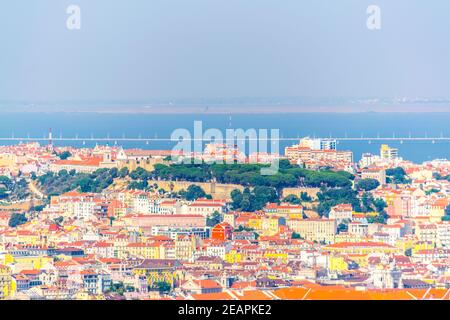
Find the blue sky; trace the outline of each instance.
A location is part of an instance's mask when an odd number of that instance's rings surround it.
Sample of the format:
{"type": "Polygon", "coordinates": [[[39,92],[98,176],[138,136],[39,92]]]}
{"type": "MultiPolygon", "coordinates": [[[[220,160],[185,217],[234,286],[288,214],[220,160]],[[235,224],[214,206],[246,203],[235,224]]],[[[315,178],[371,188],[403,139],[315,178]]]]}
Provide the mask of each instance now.
{"type": "Polygon", "coordinates": [[[69,100],[139,100],[188,98],[301,96],[317,98],[332,97],[450,97],[450,1],[443,0],[191,0],[4,0],[0,10],[0,100],[54,101],[69,100]],[[70,31],[66,29],[66,9],[72,3],[81,7],[82,30],[70,31]],[[371,3],[381,7],[382,30],[371,31],[366,28],[366,9],[371,3]]]}

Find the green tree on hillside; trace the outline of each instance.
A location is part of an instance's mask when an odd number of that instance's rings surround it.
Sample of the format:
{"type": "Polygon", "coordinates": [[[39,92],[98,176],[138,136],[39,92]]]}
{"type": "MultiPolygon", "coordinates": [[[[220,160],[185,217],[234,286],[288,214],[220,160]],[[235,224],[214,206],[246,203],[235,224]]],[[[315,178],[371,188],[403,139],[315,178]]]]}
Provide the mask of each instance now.
{"type": "Polygon", "coordinates": [[[219,212],[215,211],[211,216],[207,217],[206,224],[208,227],[212,227],[222,222],[223,218],[221,214],[219,212]]]}
{"type": "Polygon", "coordinates": [[[386,170],[387,182],[390,183],[401,184],[405,184],[409,182],[409,179],[407,179],[407,175],[404,169],[400,167],[396,167],[396,168],[386,170]]]}
{"type": "Polygon", "coordinates": [[[26,218],[25,214],[15,213],[13,213],[10,218],[8,223],[9,227],[10,227],[14,228],[27,222],[27,218],[26,218]]]}
{"type": "Polygon", "coordinates": [[[120,178],[124,178],[128,176],[129,174],[129,169],[126,167],[122,167],[124,168],[121,168],[118,174],[118,175],[120,178]]]}
{"type": "Polygon", "coordinates": [[[204,198],[206,196],[206,192],[199,186],[195,185],[190,185],[187,189],[185,196],[186,200],[191,201],[192,201],[196,200],[200,198],[204,198]]]}
{"type": "Polygon", "coordinates": [[[370,191],[375,189],[381,184],[375,179],[363,179],[359,181],[358,181],[355,186],[357,190],[358,190],[370,191]]]}
{"type": "Polygon", "coordinates": [[[72,156],[72,154],[68,151],[63,151],[63,152],[58,154],[58,156],[61,160],[65,160],[72,156]]]}
{"type": "Polygon", "coordinates": [[[301,202],[300,198],[295,195],[291,194],[287,196],[283,199],[283,202],[287,202],[288,203],[297,205],[301,204],[301,202]]]}
{"type": "Polygon", "coordinates": [[[232,204],[232,209],[237,210],[252,212],[262,209],[267,203],[272,202],[279,202],[277,193],[275,189],[270,187],[265,187],[261,186],[259,187],[255,187],[251,192],[249,188],[245,188],[242,192],[240,190],[236,189],[231,192],[232,204]]]}

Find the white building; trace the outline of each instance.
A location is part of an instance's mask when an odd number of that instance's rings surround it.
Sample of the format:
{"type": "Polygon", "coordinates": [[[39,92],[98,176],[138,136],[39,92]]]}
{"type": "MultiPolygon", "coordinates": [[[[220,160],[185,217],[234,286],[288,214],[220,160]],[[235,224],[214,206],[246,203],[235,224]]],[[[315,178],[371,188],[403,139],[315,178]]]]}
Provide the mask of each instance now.
{"type": "Polygon", "coordinates": [[[350,221],[352,220],[353,212],[352,205],[350,204],[340,204],[331,208],[329,215],[330,220],[331,219],[335,219],[338,225],[345,221],[345,220],[350,221]]]}
{"type": "Polygon", "coordinates": [[[87,201],[83,200],[81,201],[75,202],[73,207],[74,213],[75,216],[79,219],[89,219],[94,215],[96,204],[94,201],[87,201]]]}

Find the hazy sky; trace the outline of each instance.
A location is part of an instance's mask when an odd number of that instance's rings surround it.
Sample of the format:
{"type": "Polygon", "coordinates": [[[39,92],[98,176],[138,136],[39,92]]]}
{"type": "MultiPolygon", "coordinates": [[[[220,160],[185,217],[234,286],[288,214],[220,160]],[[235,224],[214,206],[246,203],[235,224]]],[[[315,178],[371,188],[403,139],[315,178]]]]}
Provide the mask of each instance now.
{"type": "Polygon", "coordinates": [[[450,0],[177,0],[3,0],[0,9],[0,100],[140,100],[160,98],[263,97],[290,96],[323,97],[450,97],[450,0]],[[381,30],[371,31],[366,28],[366,9],[371,3],[381,6],[381,30]],[[66,9],[72,3],[81,7],[81,30],[69,31],[66,27],[66,9]]]}

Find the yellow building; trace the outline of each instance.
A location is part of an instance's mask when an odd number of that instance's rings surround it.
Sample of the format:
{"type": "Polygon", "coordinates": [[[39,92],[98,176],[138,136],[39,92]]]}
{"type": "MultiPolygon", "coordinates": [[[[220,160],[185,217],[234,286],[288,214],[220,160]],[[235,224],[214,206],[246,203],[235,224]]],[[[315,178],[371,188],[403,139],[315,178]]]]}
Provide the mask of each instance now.
{"type": "Polygon", "coordinates": [[[12,279],[11,275],[11,271],[9,267],[2,265],[0,265],[0,300],[1,300],[9,298],[14,295],[15,291],[15,283],[12,279]]]}
{"type": "Polygon", "coordinates": [[[142,263],[138,265],[133,269],[133,273],[136,275],[145,277],[149,287],[152,288],[156,288],[159,281],[160,282],[165,282],[172,286],[179,277],[176,272],[176,268],[181,264],[176,260],[165,260],[145,259],[142,263]]]}
{"type": "Polygon", "coordinates": [[[380,150],[380,156],[382,159],[389,160],[394,160],[398,158],[398,149],[396,148],[392,148],[385,144],[382,144],[380,150]]]}
{"type": "Polygon", "coordinates": [[[7,265],[14,263],[16,266],[15,265],[16,270],[33,269],[39,270],[45,265],[52,262],[53,261],[51,257],[41,256],[28,256],[14,257],[10,254],[6,254],[4,258],[4,264],[7,265]]]}
{"type": "Polygon", "coordinates": [[[123,247],[123,250],[126,256],[137,257],[147,259],[160,259],[160,244],[139,242],[137,243],[130,243],[125,247],[123,247]]]}
{"type": "Polygon", "coordinates": [[[266,250],[263,255],[264,258],[273,260],[280,261],[283,263],[287,263],[288,258],[288,254],[285,252],[281,252],[277,250],[266,250]]]}
{"type": "Polygon", "coordinates": [[[353,261],[359,265],[357,266],[364,268],[368,267],[368,259],[369,255],[367,254],[348,254],[347,257],[349,260],[353,261]]]}
{"type": "Polygon", "coordinates": [[[340,255],[330,255],[329,258],[328,263],[328,267],[330,272],[336,272],[334,271],[340,272],[348,270],[348,265],[344,256],[340,255]]]}
{"type": "Polygon", "coordinates": [[[242,261],[242,253],[234,249],[233,249],[229,251],[229,252],[225,254],[225,256],[224,260],[229,263],[238,263],[242,261]]]}
{"type": "Polygon", "coordinates": [[[262,235],[267,236],[272,236],[278,233],[279,222],[278,218],[273,217],[263,217],[261,220],[261,227],[262,235]]]}
{"type": "Polygon", "coordinates": [[[420,241],[422,242],[417,242],[413,245],[412,250],[412,254],[414,254],[418,251],[423,250],[430,250],[435,248],[435,247],[434,243],[430,242],[422,241],[424,242],[420,241]]]}
{"type": "Polygon", "coordinates": [[[301,205],[295,205],[287,203],[279,204],[281,205],[274,203],[269,203],[263,209],[266,214],[275,216],[279,217],[290,218],[296,218],[300,219],[303,218],[303,206],[301,205]]]}
{"type": "Polygon", "coordinates": [[[403,237],[396,240],[395,246],[404,252],[409,249],[412,249],[417,241],[417,240],[412,237],[403,237]]]}
{"type": "Polygon", "coordinates": [[[279,221],[280,220],[276,217],[264,216],[251,216],[247,222],[247,226],[261,233],[261,235],[268,236],[272,236],[278,233],[279,221]]]}
{"type": "Polygon", "coordinates": [[[248,227],[257,230],[261,230],[262,228],[262,217],[258,216],[254,216],[250,218],[249,217],[248,223],[248,227]]]}

